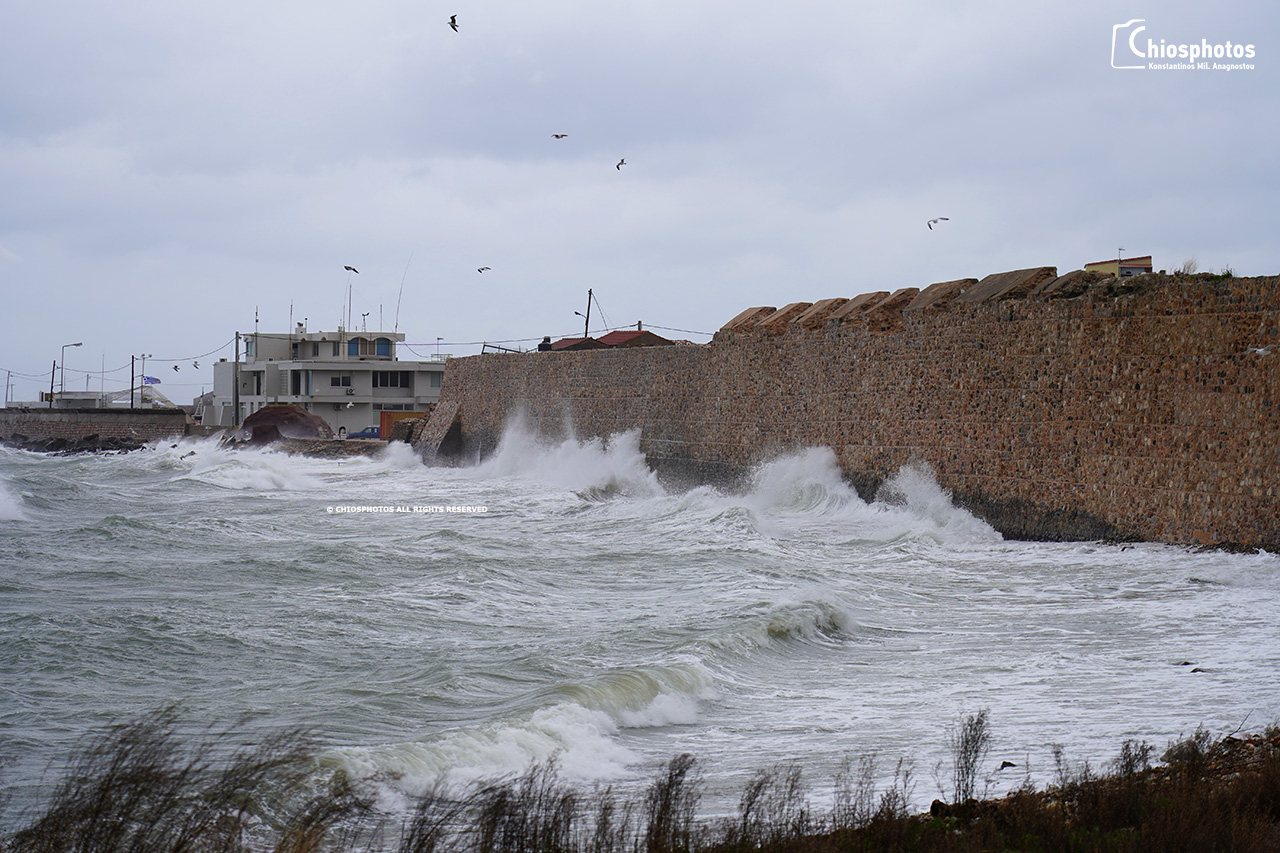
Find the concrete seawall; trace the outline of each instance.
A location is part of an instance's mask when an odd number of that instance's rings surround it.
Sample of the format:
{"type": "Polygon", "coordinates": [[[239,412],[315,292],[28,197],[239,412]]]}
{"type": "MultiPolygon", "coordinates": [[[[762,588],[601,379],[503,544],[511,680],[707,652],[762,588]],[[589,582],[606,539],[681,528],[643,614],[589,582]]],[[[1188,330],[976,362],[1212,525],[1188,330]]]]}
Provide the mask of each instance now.
{"type": "Polygon", "coordinates": [[[450,361],[437,414],[426,430],[446,453],[473,455],[495,448],[507,418],[520,411],[529,426],[550,436],[564,435],[568,422],[582,438],[640,429],[642,451],[659,472],[700,481],[731,481],[752,466],[787,450],[811,446],[832,447],[843,472],[865,498],[906,462],[925,462],[956,499],[1010,537],[1049,539],[1113,538],[1280,549],[1280,353],[1261,355],[1248,349],[1280,340],[1280,277],[1246,278],[1148,276],[1118,280],[1041,268],[916,288],[741,312],[708,345],[475,356],[450,361]]]}
{"type": "Polygon", "coordinates": [[[104,441],[144,442],[185,435],[187,430],[187,416],[183,411],[175,409],[73,409],[7,408],[0,410],[0,442],[22,444],[28,442],[62,439],[70,441],[82,440],[95,436],[104,441]]]}

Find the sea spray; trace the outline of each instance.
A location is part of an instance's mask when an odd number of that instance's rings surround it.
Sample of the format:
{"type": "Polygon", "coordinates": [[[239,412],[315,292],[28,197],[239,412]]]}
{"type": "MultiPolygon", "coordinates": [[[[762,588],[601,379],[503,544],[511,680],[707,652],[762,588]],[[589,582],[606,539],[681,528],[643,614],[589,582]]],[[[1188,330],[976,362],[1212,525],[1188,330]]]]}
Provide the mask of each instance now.
{"type": "MultiPolygon", "coordinates": [[[[1005,542],[952,502],[932,479],[903,476],[871,504],[853,495],[827,450],[781,459],[747,493],[653,491],[636,442],[531,443],[505,474],[478,467],[434,468],[401,459],[324,460],[178,444],[119,456],[50,457],[0,451],[0,476],[25,519],[0,526],[0,681],[9,691],[3,720],[11,744],[10,799],[0,826],[42,799],[41,782],[85,733],[171,702],[207,721],[253,719],[245,734],[308,727],[361,779],[429,785],[440,773],[473,780],[523,772],[531,762],[562,753],[582,784],[642,785],[675,754],[692,753],[707,773],[707,808],[732,812],[751,773],[781,761],[798,761],[818,784],[837,773],[843,756],[875,753],[890,770],[901,757],[926,770],[945,755],[945,724],[963,708],[992,707],[997,750],[1041,783],[1053,774],[1049,743],[1101,767],[1131,737],[1159,744],[1202,725],[1218,733],[1280,715],[1273,616],[1280,604],[1280,558],[1141,545],[1005,542]],[[325,513],[340,502],[389,505],[485,505],[487,513],[325,513]]],[[[924,771],[918,793],[925,806],[934,794],[924,771]]]]}
{"type": "Polygon", "coordinates": [[[523,419],[515,418],[507,426],[495,454],[477,466],[476,473],[482,477],[512,477],[579,492],[586,497],[596,498],[619,494],[635,497],[662,494],[662,489],[639,448],[639,429],[603,437],[580,440],[574,437],[553,441],[539,436],[528,429],[523,419]]]}
{"type": "Polygon", "coordinates": [[[21,521],[24,517],[21,499],[13,490],[6,478],[0,477],[0,522],[11,521],[21,521]]]}

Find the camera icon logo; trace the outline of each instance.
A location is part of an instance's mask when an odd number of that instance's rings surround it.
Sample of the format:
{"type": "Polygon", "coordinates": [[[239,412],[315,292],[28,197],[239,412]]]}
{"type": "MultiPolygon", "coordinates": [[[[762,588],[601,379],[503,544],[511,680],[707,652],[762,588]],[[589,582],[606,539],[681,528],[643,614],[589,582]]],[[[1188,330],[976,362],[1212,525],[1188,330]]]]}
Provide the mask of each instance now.
{"type": "Polygon", "coordinates": [[[1123,62],[1133,62],[1122,50],[1121,56],[1117,57],[1117,46],[1123,38],[1132,54],[1143,60],[1148,59],[1145,51],[1139,49],[1135,43],[1138,35],[1145,30],[1145,26],[1140,26],[1133,28],[1135,24],[1145,23],[1145,19],[1133,19],[1125,23],[1113,26],[1111,67],[1117,69],[1141,69],[1146,68],[1146,64],[1118,64],[1117,59],[1123,62]]]}

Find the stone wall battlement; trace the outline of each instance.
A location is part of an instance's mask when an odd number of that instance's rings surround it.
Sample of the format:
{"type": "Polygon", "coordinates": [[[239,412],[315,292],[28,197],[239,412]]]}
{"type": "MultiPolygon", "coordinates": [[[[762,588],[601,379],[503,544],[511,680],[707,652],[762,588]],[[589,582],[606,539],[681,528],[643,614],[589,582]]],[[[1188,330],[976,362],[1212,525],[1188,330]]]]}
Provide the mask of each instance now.
{"type": "Polygon", "coordinates": [[[661,475],[728,483],[775,455],[804,447],[830,446],[847,478],[868,498],[883,480],[911,461],[927,464],[954,498],[1009,536],[1050,539],[1114,538],[1280,549],[1280,350],[1262,355],[1250,349],[1280,341],[1280,277],[1146,276],[1118,280],[1078,271],[1061,276],[1050,266],[910,288],[748,309],[727,322],[708,345],[478,356],[450,360],[439,409],[425,431],[445,452],[472,455],[493,450],[509,417],[519,411],[528,425],[553,437],[565,434],[567,422],[581,438],[639,429],[641,450],[661,475]]]}

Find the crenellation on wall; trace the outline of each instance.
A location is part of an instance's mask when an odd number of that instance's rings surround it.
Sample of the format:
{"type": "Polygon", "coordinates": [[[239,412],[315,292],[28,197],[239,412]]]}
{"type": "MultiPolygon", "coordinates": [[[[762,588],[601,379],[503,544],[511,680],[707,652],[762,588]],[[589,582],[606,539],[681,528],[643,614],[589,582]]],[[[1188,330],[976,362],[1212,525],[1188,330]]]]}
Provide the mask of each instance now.
{"type": "Polygon", "coordinates": [[[729,483],[772,455],[807,446],[831,446],[843,472],[865,498],[908,461],[927,464],[955,498],[1011,536],[1140,538],[1176,542],[1280,548],[1280,457],[1269,436],[1275,435],[1280,357],[1249,354],[1247,348],[1280,339],[1280,277],[1241,279],[1161,276],[1126,285],[1085,274],[1049,277],[1052,267],[1005,278],[989,299],[907,311],[906,290],[814,301],[766,335],[750,324],[780,312],[761,308],[742,312],[706,346],[482,356],[451,360],[442,399],[458,401],[458,449],[471,454],[493,450],[511,413],[521,410],[529,427],[553,436],[603,436],[638,428],[641,449],[660,472],[729,483]],[[1084,288],[1074,298],[1065,297],[1066,285],[1084,288]]]}

